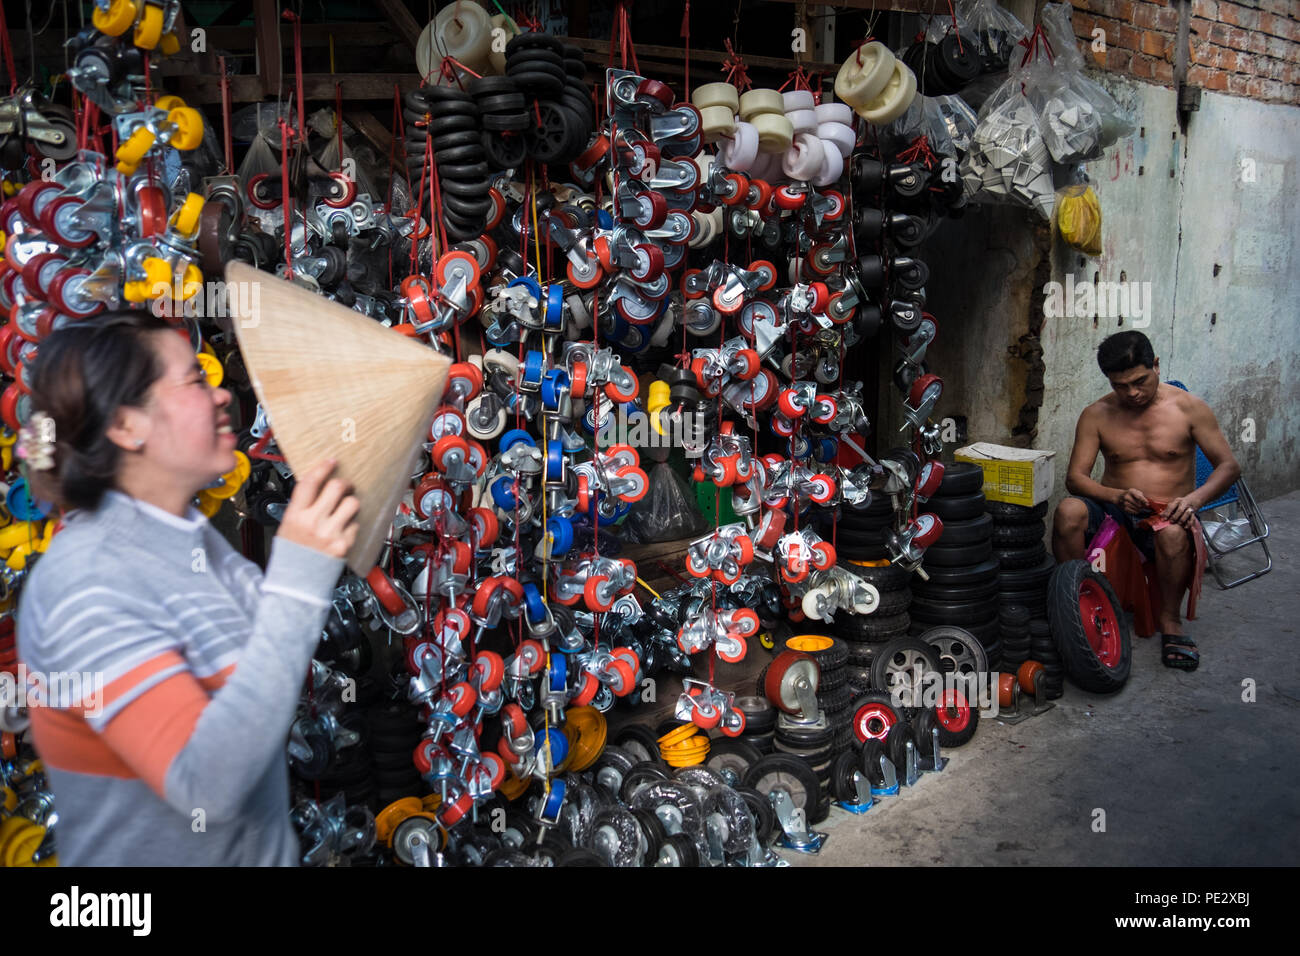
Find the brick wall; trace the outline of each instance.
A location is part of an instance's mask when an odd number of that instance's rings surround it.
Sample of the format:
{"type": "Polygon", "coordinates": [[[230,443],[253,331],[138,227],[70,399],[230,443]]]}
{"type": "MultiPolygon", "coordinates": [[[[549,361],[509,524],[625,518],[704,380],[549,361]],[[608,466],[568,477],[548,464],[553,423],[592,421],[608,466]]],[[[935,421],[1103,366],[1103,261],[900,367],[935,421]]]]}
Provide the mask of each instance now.
{"type": "MultiPolygon", "coordinates": [[[[1300,4],[1294,0],[1192,0],[1189,40],[1188,83],[1210,90],[1271,102],[1300,104],[1300,4]]],[[[1099,67],[1172,88],[1180,0],[1070,0],[1074,8],[1072,22],[1079,40],[1091,43],[1094,27],[1105,30],[1106,51],[1102,53],[1085,48],[1099,67]]]]}

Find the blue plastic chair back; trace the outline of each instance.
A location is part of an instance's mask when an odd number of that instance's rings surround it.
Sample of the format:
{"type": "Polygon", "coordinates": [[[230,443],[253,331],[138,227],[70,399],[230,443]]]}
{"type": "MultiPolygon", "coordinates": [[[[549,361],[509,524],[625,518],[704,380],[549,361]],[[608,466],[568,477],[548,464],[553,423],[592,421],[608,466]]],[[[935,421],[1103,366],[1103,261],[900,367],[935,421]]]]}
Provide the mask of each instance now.
{"type": "MultiPolygon", "coordinates": [[[[1198,445],[1196,451],[1196,468],[1195,485],[1198,489],[1204,484],[1213,470],[1213,466],[1198,445]]],[[[1225,494],[1215,501],[1203,506],[1199,511],[1206,511],[1239,501],[1235,483],[1225,494]]],[[[1182,382],[1175,380],[1168,380],[1168,384],[1181,389],[1190,393],[1189,389],[1182,382]]]]}

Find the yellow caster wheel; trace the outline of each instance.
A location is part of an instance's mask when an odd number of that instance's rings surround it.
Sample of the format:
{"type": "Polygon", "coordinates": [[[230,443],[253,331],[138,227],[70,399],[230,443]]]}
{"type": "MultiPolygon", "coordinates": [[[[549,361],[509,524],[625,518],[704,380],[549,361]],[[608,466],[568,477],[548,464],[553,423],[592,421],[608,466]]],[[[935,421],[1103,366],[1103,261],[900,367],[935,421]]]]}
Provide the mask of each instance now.
{"type": "Polygon", "coordinates": [[[7,567],[15,571],[20,571],[25,569],[28,555],[34,550],[33,546],[25,543],[13,548],[5,562],[7,567]]]}
{"type": "Polygon", "coordinates": [[[204,198],[198,194],[190,192],[171,218],[171,227],[183,237],[188,238],[192,237],[196,234],[205,202],[204,198]]]}
{"type": "Polygon", "coordinates": [[[168,122],[177,127],[176,132],[172,134],[169,144],[180,150],[193,150],[201,144],[204,132],[204,127],[202,115],[197,109],[182,106],[170,110],[168,114],[168,122]]]}
{"type": "Polygon", "coordinates": [[[180,40],[175,32],[164,34],[161,39],[158,48],[159,52],[166,56],[170,56],[176,54],[180,49],[180,40]]]}
{"type": "Polygon", "coordinates": [[[92,15],[92,22],[94,27],[101,32],[110,36],[120,36],[130,29],[134,23],[138,12],[138,0],[114,0],[106,12],[96,7],[92,15]]]}
{"type": "Polygon", "coordinates": [[[146,276],[144,284],[148,291],[147,299],[157,298],[168,293],[172,286],[174,273],[171,263],[163,259],[155,257],[147,257],[142,263],[146,276]]]}
{"type": "Polygon", "coordinates": [[[401,822],[408,816],[426,809],[419,798],[413,797],[399,799],[382,809],[375,817],[376,837],[380,842],[390,846],[393,833],[401,822]]]}
{"type": "Polygon", "coordinates": [[[142,126],[134,131],[126,141],[120,144],[115,156],[117,171],[123,175],[133,175],[145,156],[155,143],[156,137],[154,133],[146,127],[142,126]]]}
{"type": "Polygon", "coordinates": [[[182,281],[182,300],[187,300],[193,297],[200,291],[203,282],[202,273],[198,266],[189,263],[185,269],[182,281]]]}
{"type": "Polygon", "coordinates": [[[220,361],[209,351],[202,351],[197,354],[197,359],[205,375],[209,387],[215,389],[219,387],[224,379],[224,369],[220,361]]]}
{"type": "Polygon", "coordinates": [[[247,455],[237,450],[234,452],[236,459],[236,467],[222,476],[223,482],[222,486],[203,490],[205,495],[218,500],[223,500],[234,496],[242,486],[251,474],[251,465],[247,455]]]}
{"type": "Polygon", "coordinates": [[[520,798],[529,790],[532,778],[522,779],[510,771],[497,791],[505,800],[512,802],[520,798]]]}
{"type": "Polygon", "coordinates": [[[207,490],[199,492],[195,505],[198,511],[205,517],[210,519],[219,511],[222,504],[223,499],[215,498],[211,496],[207,490]]]}
{"type": "Polygon", "coordinates": [[[772,632],[764,632],[759,635],[759,642],[764,649],[770,651],[774,649],[775,645],[775,639],[772,632]]]}
{"type": "Polygon", "coordinates": [[[185,102],[181,97],[174,95],[165,95],[158,98],[153,105],[155,109],[170,111],[177,108],[185,107],[185,102]]]}
{"type": "Polygon", "coordinates": [[[29,822],[27,826],[16,832],[6,845],[4,853],[4,865],[8,867],[33,866],[32,857],[43,841],[46,834],[45,827],[36,825],[29,822]]]}
{"type": "Polygon", "coordinates": [[[6,813],[11,813],[16,809],[18,802],[18,798],[16,792],[8,787],[0,787],[0,805],[6,813]]]}
{"type": "Polygon", "coordinates": [[[19,816],[11,816],[0,822],[0,861],[2,861],[4,853],[10,840],[20,831],[32,825],[30,820],[19,816]]]}
{"type": "Polygon", "coordinates": [[[143,9],[141,17],[135,27],[133,41],[136,47],[146,50],[152,50],[157,47],[162,37],[164,17],[163,8],[146,4],[143,9]]]}

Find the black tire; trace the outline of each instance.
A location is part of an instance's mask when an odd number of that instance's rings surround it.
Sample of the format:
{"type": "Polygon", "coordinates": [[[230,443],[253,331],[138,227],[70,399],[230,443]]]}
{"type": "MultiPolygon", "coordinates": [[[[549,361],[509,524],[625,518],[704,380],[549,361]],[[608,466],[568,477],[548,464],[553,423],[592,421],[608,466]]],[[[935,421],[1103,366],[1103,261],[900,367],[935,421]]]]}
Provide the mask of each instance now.
{"type": "Polygon", "coordinates": [[[659,850],[667,837],[667,833],[662,823],[652,810],[639,808],[630,811],[637,820],[646,839],[647,845],[647,859],[653,860],[658,856],[659,850]]]}
{"type": "Polygon", "coordinates": [[[990,500],[986,504],[986,512],[992,516],[995,522],[1000,525],[1012,525],[1032,522],[1046,516],[1048,503],[1042,502],[1030,508],[1019,505],[990,500]]]}
{"type": "Polygon", "coordinates": [[[702,865],[696,844],[687,834],[678,833],[666,836],[660,847],[658,866],[664,866],[686,868],[696,868],[702,865]]]}
{"type": "Polygon", "coordinates": [[[1025,591],[1044,588],[1055,570],[1055,560],[1048,554],[1037,566],[1014,569],[1000,569],[997,575],[1000,591],[1025,591]]]}
{"type": "Polygon", "coordinates": [[[944,475],[935,496],[949,498],[970,495],[976,492],[982,493],[984,482],[983,469],[979,465],[968,462],[955,462],[945,466],[944,475]]]}
{"type": "Polygon", "coordinates": [[[939,731],[939,740],[941,748],[957,747],[967,743],[974,735],[978,726],[979,716],[979,709],[977,705],[972,705],[968,692],[957,689],[952,692],[958,696],[956,704],[952,707],[945,707],[942,703],[929,711],[933,716],[934,722],[939,731]]]}
{"type": "Polygon", "coordinates": [[[919,599],[915,600],[911,613],[912,620],[930,623],[961,625],[963,621],[975,623],[984,623],[995,618],[998,613],[999,603],[997,597],[993,596],[979,601],[963,602],[932,601],[919,599]]]}
{"type": "Polygon", "coordinates": [[[1045,616],[1046,612],[1047,591],[1045,586],[1031,591],[1009,591],[999,590],[998,595],[999,600],[1004,607],[1018,605],[1022,606],[1030,611],[1032,616],[1045,616]]]}
{"type": "Polygon", "coordinates": [[[820,707],[830,715],[843,710],[848,706],[852,693],[847,684],[847,676],[845,673],[841,685],[828,692],[823,693],[820,689],[817,695],[820,707]]]}
{"type": "MultiPolygon", "coordinates": [[[[870,669],[880,649],[896,637],[892,637],[880,643],[860,644],[853,645],[854,651],[849,664],[845,669],[853,668],[860,673],[855,680],[851,674],[849,682],[851,688],[856,687],[859,691],[871,688],[870,669]]],[[[905,633],[895,636],[905,636],[905,633]]]]}
{"type": "Polygon", "coordinates": [[[831,770],[831,794],[841,804],[858,805],[857,789],[854,783],[855,774],[861,769],[861,759],[855,751],[845,751],[836,757],[831,770]]]}
{"type": "Polygon", "coordinates": [[[1113,693],[1119,690],[1127,680],[1131,669],[1131,636],[1118,599],[1107,578],[1093,570],[1088,562],[1074,559],[1059,566],[1050,583],[1048,607],[1051,632],[1066,671],[1072,681],[1083,690],[1096,693],[1113,693]],[[1109,603],[1107,626],[1115,630],[1118,641],[1118,652],[1113,664],[1103,663],[1088,638],[1095,626],[1083,621],[1080,603],[1081,593],[1086,592],[1101,604],[1109,603]]]}
{"type": "Polygon", "coordinates": [[[769,792],[779,786],[785,787],[790,794],[796,806],[802,809],[809,824],[816,823],[823,819],[821,789],[815,773],[805,761],[785,753],[773,753],[751,767],[743,783],[743,787],[752,788],[766,798],[769,792]]]}
{"type": "Polygon", "coordinates": [[[764,696],[739,696],[734,699],[734,706],[744,713],[746,720],[745,735],[759,735],[770,732],[775,728],[777,720],[777,711],[764,696]]]}
{"type": "Polygon", "coordinates": [[[930,586],[914,588],[914,598],[934,602],[956,603],[961,602],[981,601],[998,595],[999,589],[996,579],[977,585],[951,586],[930,586]]]}
{"type": "Polygon", "coordinates": [[[1036,567],[1042,563],[1047,556],[1046,548],[1041,543],[1031,548],[1010,550],[1002,549],[994,549],[992,553],[999,562],[1000,568],[1008,570],[1036,567]]]}
{"type": "Polygon", "coordinates": [[[999,619],[1003,626],[1004,633],[1010,628],[1024,628],[1026,636],[1028,636],[1028,629],[1032,615],[1028,609],[1023,606],[1003,603],[999,610],[999,619]]]}
{"type": "Polygon", "coordinates": [[[870,616],[881,618],[900,614],[908,609],[913,598],[913,590],[908,586],[897,590],[889,591],[879,591],[879,601],[870,616]]]}
{"type": "Polygon", "coordinates": [[[776,827],[776,817],[770,803],[766,796],[749,787],[741,787],[733,788],[744,799],[754,819],[756,838],[761,846],[766,846],[772,837],[776,827]]]}
{"type": "Polygon", "coordinates": [[[775,734],[776,743],[787,747],[800,748],[813,752],[828,748],[833,742],[835,730],[829,726],[822,727],[804,727],[783,722],[778,724],[775,734]]]}
{"type": "Polygon", "coordinates": [[[556,867],[604,867],[609,866],[599,855],[592,851],[584,848],[575,848],[560,855],[556,861],[556,867]]]}
{"type": "MultiPolygon", "coordinates": [[[[1046,533],[1045,524],[1040,519],[1021,524],[994,525],[991,536],[995,549],[1023,549],[1035,544],[1041,544],[1046,533]]],[[[991,522],[991,516],[986,515],[991,522]]]]}
{"type": "Polygon", "coordinates": [[[613,744],[626,751],[633,760],[659,764],[663,763],[658,744],[658,738],[649,728],[639,724],[628,724],[613,739],[613,744]]]}
{"type": "Polygon", "coordinates": [[[882,597],[887,592],[893,592],[906,588],[911,579],[911,572],[896,565],[876,566],[870,566],[848,563],[843,565],[846,570],[876,587],[882,597]]]}
{"type": "MultiPolygon", "coordinates": [[[[915,661],[919,660],[926,673],[940,673],[941,669],[938,657],[933,647],[924,641],[911,637],[903,637],[890,642],[881,648],[872,664],[872,685],[883,693],[891,693],[894,686],[888,676],[903,665],[905,658],[915,661]]],[[[919,678],[921,674],[912,674],[919,678]]]]}
{"type": "Polygon", "coordinates": [[[633,796],[640,787],[656,781],[668,779],[668,775],[662,766],[648,762],[639,762],[625,775],[619,798],[625,804],[630,804],[633,796]]]}
{"type": "Polygon", "coordinates": [[[977,492],[954,497],[933,497],[921,507],[924,512],[936,514],[945,522],[950,520],[954,522],[976,518],[984,513],[985,498],[982,492],[977,492]]]}
{"type": "MultiPolygon", "coordinates": [[[[838,632],[845,640],[858,643],[866,642],[881,643],[906,632],[910,622],[910,615],[906,612],[885,616],[874,614],[863,616],[847,616],[839,623],[838,632]]],[[[850,646],[850,660],[854,650],[850,646]]]]}
{"type": "Polygon", "coordinates": [[[992,548],[990,542],[986,540],[966,545],[950,547],[939,544],[934,545],[926,549],[923,560],[923,566],[927,572],[934,567],[964,567],[980,563],[992,555],[992,548]]]}
{"type": "Polygon", "coordinates": [[[991,536],[996,540],[996,533],[991,516],[981,512],[976,518],[945,522],[940,536],[935,546],[950,547],[972,544],[989,540],[991,536]]]}
{"type": "Polygon", "coordinates": [[[913,738],[913,729],[910,721],[904,720],[894,726],[890,731],[884,745],[885,752],[894,764],[900,781],[903,777],[906,764],[906,743],[913,738]]]}
{"type": "MultiPolygon", "coordinates": [[[[830,672],[841,667],[848,661],[848,647],[845,641],[841,638],[828,635],[822,635],[832,641],[831,646],[818,650],[807,650],[802,652],[809,655],[816,663],[823,678],[830,672]]],[[[798,650],[798,648],[791,647],[790,642],[799,640],[797,636],[786,639],[783,649],[798,650]]]]}
{"type": "Polygon", "coordinates": [[[902,715],[887,694],[877,691],[856,696],[850,704],[849,726],[856,742],[860,745],[883,738],[891,727],[902,719],[902,715]]]}
{"type": "Polygon", "coordinates": [[[873,543],[858,546],[841,544],[837,551],[838,557],[852,561],[872,561],[888,559],[890,557],[888,549],[883,543],[877,544],[873,543]]]}
{"type": "Polygon", "coordinates": [[[940,587],[955,586],[971,586],[992,581],[1000,581],[998,562],[991,558],[965,567],[943,567],[925,568],[929,578],[928,586],[940,587]]]}
{"type": "Polygon", "coordinates": [[[863,746],[861,756],[861,766],[872,787],[884,787],[885,779],[879,763],[879,758],[884,752],[882,742],[871,738],[863,746]]]}
{"type": "Polygon", "coordinates": [[[751,743],[741,738],[724,738],[712,739],[704,765],[715,772],[728,771],[734,774],[737,783],[743,779],[750,766],[762,759],[762,753],[751,743]]]}

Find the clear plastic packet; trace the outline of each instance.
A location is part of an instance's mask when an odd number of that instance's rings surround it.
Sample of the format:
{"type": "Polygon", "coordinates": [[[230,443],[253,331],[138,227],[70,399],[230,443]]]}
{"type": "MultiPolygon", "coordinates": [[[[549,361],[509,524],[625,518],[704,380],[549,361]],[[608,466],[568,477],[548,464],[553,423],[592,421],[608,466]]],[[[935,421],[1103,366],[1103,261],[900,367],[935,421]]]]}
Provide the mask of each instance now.
{"type": "Polygon", "coordinates": [[[966,24],[966,31],[962,34],[969,37],[979,51],[985,72],[995,72],[1007,69],[1011,59],[1019,48],[1020,41],[1029,37],[1031,31],[1016,17],[993,0],[957,0],[957,17],[966,24]]]}
{"type": "Polygon", "coordinates": [[[701,534],[706,530],[707,525],[685,480],[665,461],[650,468],[648,493],[634,505],[622,525],[637,536],[638,541],[646,543],[668,541],[701,534]]]}

